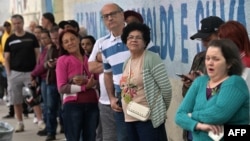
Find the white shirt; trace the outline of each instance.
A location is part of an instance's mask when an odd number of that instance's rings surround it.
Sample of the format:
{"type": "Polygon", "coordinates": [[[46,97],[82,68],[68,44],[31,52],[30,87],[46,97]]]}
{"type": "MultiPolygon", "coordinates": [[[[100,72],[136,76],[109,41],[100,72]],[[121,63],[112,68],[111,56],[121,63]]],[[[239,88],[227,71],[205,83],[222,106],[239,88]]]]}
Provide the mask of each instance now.
{"type": "MultiPolygon", "coordinates": [[[[110,105],[110,101],[108,95],[104,82],[104,74],[103,72],[99,74],[99,78],[100,90],[100,95],[99,102],[102,104],[106,105],[110,105]]],[[[96,61],[96,57],[98,52],[101,52],[101,48],[100,43],[101,43],[103,39],[101,38],[97,40],[93,48],[91,55],[89,57],[88,62],[91,62],[96,61]]]]}

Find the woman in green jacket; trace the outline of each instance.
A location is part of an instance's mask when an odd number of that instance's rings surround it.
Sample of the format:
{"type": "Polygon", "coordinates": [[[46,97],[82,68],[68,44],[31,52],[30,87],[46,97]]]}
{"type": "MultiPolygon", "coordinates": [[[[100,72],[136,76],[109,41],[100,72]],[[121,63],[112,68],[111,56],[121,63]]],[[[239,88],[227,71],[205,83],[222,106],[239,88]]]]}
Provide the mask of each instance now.
{"type": "Polygon", "coordinates": [[[171,85],[168,78],[167,71],[165,65],[161,59],[160,59],[159,55],[149,51],[145,49],[150,41],[150,30],[148,26],[144,24],[136,23],[131,23],[124,28],[123,33],[121,37],[122,41],[126,44],[131,54],[130,58],[125,62],[124,67],[123,73],[120,82],[120,86],[122,90],[122,105],[125,117],[126,124],[129,138],[130,141],[153,141],[151,140],[160,141],[166,141],[167,137],[166,133],[165,126],[166,113],[169,107],[171,99],[172,93],[171,85]],[[146,121],[142,121],[127,114],[127,109],[128,103],[132,101],[149,108],[151,112],[149,117],[146,121]]]}

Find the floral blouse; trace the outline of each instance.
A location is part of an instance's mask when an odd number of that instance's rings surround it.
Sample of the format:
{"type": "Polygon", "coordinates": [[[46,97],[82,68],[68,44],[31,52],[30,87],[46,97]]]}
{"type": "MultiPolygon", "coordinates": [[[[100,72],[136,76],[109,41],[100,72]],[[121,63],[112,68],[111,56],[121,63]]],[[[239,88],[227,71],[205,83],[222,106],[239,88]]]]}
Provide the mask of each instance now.
{"type": "Polygon", "coordinates": [[[138,60],[134,61],[130,59],[125,68],[122,75],[120,82],[120,86],[122,90],[121,94],[122,96],[122,106],[125,116],[125,121],[128,122],[136,121],[138,120],[126,114],[125,110],[126,112],[127,105],[130,101],[134,101],[148,107],[148,105],[144,92],[143,79],[143,75],[142,71],[143,61],[144,57],[143,56],[138,60]]]}

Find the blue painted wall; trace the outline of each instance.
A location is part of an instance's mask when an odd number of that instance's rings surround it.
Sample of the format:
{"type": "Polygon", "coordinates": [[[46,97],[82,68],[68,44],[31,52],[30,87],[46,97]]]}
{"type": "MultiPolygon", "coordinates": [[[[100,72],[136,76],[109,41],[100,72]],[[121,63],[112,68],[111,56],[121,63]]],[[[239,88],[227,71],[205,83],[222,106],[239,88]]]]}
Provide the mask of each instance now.
{"type": "MultiPolygon", "coordinates": [[[[145,23],[151,27],[152,31],[151,37],[154,44],[160,48],[161,58],[166,61],[166,65],[168,66],[170,75],[172,75],[176,72],[181,72],[185,73],[188,72],[195,54],[203,50],[203,48],[200,42],[191,40],[189,38],[192,34],[196,33],[200,26],[200,20],[208,16],[213,15],[219,16],[224,20],[237,20],[249,28],[250,18],[245,16],[250,14],[250,1],[244,0],[170,0],[135,0],[125,0],[127,1],[120,0],[114,1],[121,6],[125,10],[132,9],[141,13],[144,19],[145,23]]],[[[104,25],[100,17],[100,8],[106,3],[101,0],[94,0],[91,2],[79,2],[74,5],[74,17],[80,24],[88,29],[88,33],[98,38],[106,34],[107,30],[104,25]]]]}

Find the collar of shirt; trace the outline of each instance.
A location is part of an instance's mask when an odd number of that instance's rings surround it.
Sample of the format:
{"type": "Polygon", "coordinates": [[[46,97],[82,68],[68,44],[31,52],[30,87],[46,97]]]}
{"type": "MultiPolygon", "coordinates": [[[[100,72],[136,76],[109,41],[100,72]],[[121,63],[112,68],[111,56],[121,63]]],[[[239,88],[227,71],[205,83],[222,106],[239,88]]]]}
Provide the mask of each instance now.
{"type": "Polygon", "coordinates": [[[121,34],[120,36],[116,36],[116,37],[112,35],[114,34],[110,33],[110,41],[115,41],[121,39],[121,34]]]}
{"type": "MultiPolygon", "coordinates": [[[[111,31],[110,34],[110,41],[114,41],[119,40],[121,39],[121,35],[115,37],[112,33],[111,31]]],[[[124,22],[124,27],[128,25],[126,24],[128,23],[124,22]]]]}

